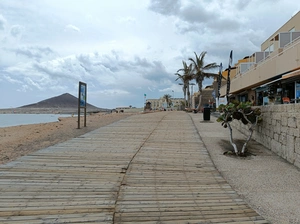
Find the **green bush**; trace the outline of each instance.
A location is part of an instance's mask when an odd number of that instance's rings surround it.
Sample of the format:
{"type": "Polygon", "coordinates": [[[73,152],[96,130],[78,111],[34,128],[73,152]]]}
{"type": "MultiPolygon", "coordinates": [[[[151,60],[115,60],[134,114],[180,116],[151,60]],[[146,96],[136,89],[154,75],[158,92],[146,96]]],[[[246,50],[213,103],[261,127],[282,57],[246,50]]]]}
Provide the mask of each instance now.
{"type": "Polygon", "coordinates": [[[259,123],[263,122],[262,121],[260,108],[252,108],[252,103],[250,102],[246,102],[232,101],[232,102],[226,105],[221,104],[218,108],[220,115],[217,120],[219,122],[223,122],[221,123],[224,128],[225,128],[229,127],[230,131],[230,137],[231,143],[233,146],[234,150],[237,155],[244,155],[245,153],[246,147],[252,136],[253,131],[253,127],[259,123]],[[250,133],[248,137],[242,149],[243,150],[238,150],[236,146],[233,142],[232,133],[232,129],[230,125],[230,123],[235,119],[241,122],[245,125],[251,126],[249,128],[250,133]]]}

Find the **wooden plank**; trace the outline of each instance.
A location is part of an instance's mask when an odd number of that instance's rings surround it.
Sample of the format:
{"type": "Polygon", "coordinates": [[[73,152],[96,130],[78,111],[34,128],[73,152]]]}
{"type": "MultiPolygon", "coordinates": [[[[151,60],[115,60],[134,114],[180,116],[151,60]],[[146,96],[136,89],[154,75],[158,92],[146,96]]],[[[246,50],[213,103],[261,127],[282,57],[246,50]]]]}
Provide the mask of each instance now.
{"type": "Polygon", "coordinates": [[[0,166],[0,223],[18,224],[23,223],[155,223],[167,223],[268,223],[247,205],[226,182],[215,168],[204,145],[201,140],[192,121],[186,113],[176,112],[168,113],[155,113],[133,116],[66,142],[46,148],[7,164],[0,166]]]}

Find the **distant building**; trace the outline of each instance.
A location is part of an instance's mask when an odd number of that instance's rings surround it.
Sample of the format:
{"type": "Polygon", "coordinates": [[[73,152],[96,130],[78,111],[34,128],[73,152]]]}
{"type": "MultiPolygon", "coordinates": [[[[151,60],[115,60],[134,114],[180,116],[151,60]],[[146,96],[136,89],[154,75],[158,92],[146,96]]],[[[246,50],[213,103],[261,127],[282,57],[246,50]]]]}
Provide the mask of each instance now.
{"type": "MultiPolygon", "coordinates": [[[[213,85],[208,85],[210,86],[206,86],[202,91],[201,105],[200,108],[206,107],[210,106],[209,107],[213,108],[215,105],[215,98],[213,94],[215,91],[213,85]]],[[[193,94],[192,99],[192,108],[197,108],[199,101],[199,92],[197,92],[193,94]]]]}
{"type": "Polygon", "coordinates": [[[149,102],[151,103],[152,110],[160,110],[164,109],[171,108],[177,110],[183,110],[182,105],[184,105],[184,99],[182,98],[170,98],[171,104],[170,108],[169,106],[167,104],[166,100],[162,97],[158,99],[148,99],[147,98],[146,103],[149,102]]]}

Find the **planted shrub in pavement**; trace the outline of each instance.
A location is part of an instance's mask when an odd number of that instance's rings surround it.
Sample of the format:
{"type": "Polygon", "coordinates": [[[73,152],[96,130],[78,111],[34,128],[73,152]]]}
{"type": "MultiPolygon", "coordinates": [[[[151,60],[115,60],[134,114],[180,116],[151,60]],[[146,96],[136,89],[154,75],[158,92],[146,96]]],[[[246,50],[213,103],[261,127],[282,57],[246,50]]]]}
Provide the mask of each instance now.
{"type": "Polygon", "coordinates": [[[244,156],[246,152],[246,148],[248,143],[251,139],[254,129],[253,129],[258,123],[262,122],[261,113],[261,112],[260,108],[252,108],[252,103],[250,102],[244,102],[234,101],[226,105],[221,104],[218,109],[221,114],[218,118],[217,120],[218,122],[222,122],[222,126],[229,129],[230,133],[230,142],[233,147],[234,153],[239,156],[244,156]],[[247,126],[248,126],[249,134],[244,144],[243,145],[242,149],[238,149],[236,145],[233,141],[233,135],[232,131],[231,122],[235,119],[247,126]]]}

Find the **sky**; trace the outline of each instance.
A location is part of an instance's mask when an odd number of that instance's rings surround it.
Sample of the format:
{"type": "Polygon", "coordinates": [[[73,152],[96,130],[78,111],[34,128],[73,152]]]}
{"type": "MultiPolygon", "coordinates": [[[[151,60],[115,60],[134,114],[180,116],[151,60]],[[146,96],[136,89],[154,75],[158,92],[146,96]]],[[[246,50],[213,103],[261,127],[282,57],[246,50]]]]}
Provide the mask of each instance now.
{"type": "MultiPolygon", "coordinates": [[[[0,108],[12,108],[38,102],[65,93],[69,93],[77,97],[79,81],[87,83],[87,102],[101,108],[113,108],[123,106],[143,107],[145,99],[156,99],[168,94],[176,98],[183,97],[182,87],[176,79],[175,73],[182,67],[182,61],[189,63],[188,58],[194,58],[194,51],[197,55],[206,50],[205,63],[222,63],[224,68],[228,66],[229,54],[233,49],[233,63],[260,50],[260,45],[296,13],[300,10],[299,4],[295,4],[294,0],[156,0],[21,0],[0,0],[0,108]]],[[[203,84],[205,86],[213,84],[211,79],[206,79],[203,84]]],[[[198,90],[195,85],[194,91],[198,90]]]]}

